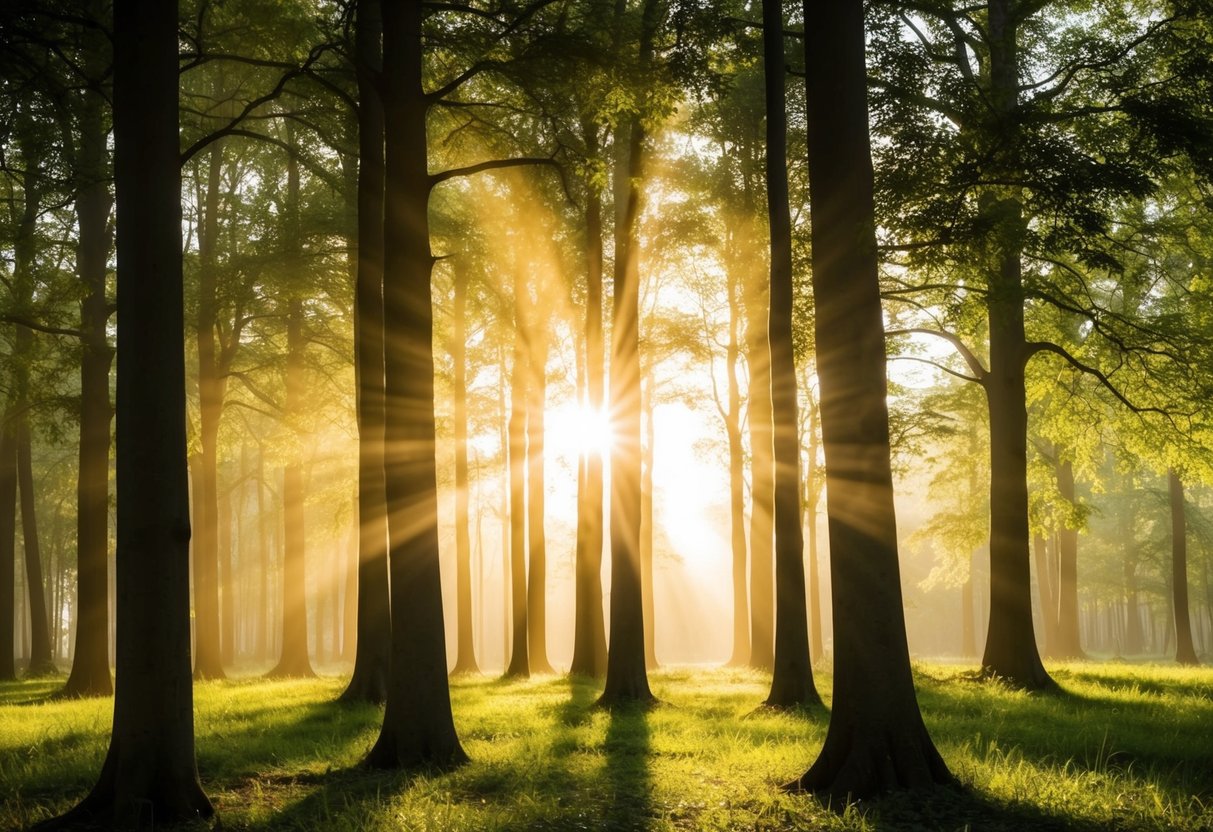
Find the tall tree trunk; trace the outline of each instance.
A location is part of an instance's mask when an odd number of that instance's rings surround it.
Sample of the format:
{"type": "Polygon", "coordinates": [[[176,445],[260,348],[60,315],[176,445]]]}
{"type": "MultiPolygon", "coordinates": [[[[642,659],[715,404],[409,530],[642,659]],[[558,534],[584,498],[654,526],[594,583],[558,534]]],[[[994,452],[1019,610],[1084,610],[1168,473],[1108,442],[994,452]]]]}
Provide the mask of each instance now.
{"type": "Polygon", "coordinates": [[[230,490],[219,497],[218,508],[218,535],[221,629],[221,658],[223,663],[230,665],[235,659],[236,598],[233,571],[233,552],[231,495],[230,490]]]}
{"type": "Polygon", "coordinates": [[[1199,663],[1193,644],[1189,611],[1189,596],[1188,591],[1185,504],[1183,484],[1175,470],[1169,468],[1168,475],[1171,521],[1172,547],[1172,608],[1176,639],[1176,661],[1181,664],[1194,665],[1199,663]]]}
{"type": "Polygon", "coordinates": [[[223,158],[222,141],[216,141],[210,148],[206,189],[203,201],[203,215],[199,230],[199,294],[195,325],[198,361],[199,425],[200,451],[193,459],[193,554],[195,626],[195,654],[194,677],[198,679],[225,679],[221,652],[218,523],[218,430],[223,408],[224,382],[219,373],[216,344],[217,302],[216,250],[219,226],[218,216],[223,158]]]}
{"type": "MultiPolygon", "coordinates": [[[[1078,535],[1076,529],[1064,523],[1058,531],[1058,547],[1059,569],[1057,605],[1057,654],[1058,658],[1075,659],[1084,658],[1079,633],[1078,591],[1077,574],[1078,535]]],[[[1056,469],[1057,484],[1061,497],[1072,506],[1076,506],[1073,466],[1070,460],[1057,462],[1056,469]]]]}
{"type": "Polygon", "coordinates": [[[1057,634],[1057,607],[1052,568],[1046,538],[1039,534],[1033,536],[1033,551],[1041,613],[1043,625],[1044,653],[1051,656],[1056,654],[1057,634]]]}
{"type": "Polygon", "coordinates": [[[31,677],[57,674],[57,669],[52,658],[48,613],[42,567],[40,541],[36,518],[36,495],[33,479],[31,452],[31,440],[27,411],[18,414],[17,435],[17,469],[20,494],[23,545],[25,556],[25,573],[30,615],[30,652],[25,677],[31,677]]]}
{"type": "Polygon", "coordinates": [[[379,0],[358,0],[355,25],[359,141],[356,302],[357,417],[359,430],[357,616],[357,646],[352,677],[341,700],[380,703],[386,701],[392,632],[387,559],[388,527],[384,477],[384,249],[384,114],[376,80],[381,69],[381,24],[379,0]]]}
{"type": "MultiPolygon", "coordinates": [[[[103,88],[91,83],[82,93],[77,169],[81,186],[75,198],[78,234],[76,260],[83,291],[81,302],[81,387],[79,464],[77,486],[77,594],[72,668],[62,693],[68,696],[108,696],[113,692],[108,645],[109,460],[111,411],[109,380],[113,354],[106,332],[110,314],[106,291],[106,274],[111,242],[109,219],[111,205],[106,160],[107,131],[104,114],[107,104],[103,88]]],[[[87,44],[86,71],[92,79],[100,77],[108,66],[108,41],[102,28],[86,28],[84,35],[87,44]]],[[[103,21],[103,0],[92,0],[87,11],[93,20],[103,21]]]]}
{"type": "Polygon", "coordinates": [[[858,0],[806,0],[804,7],[809,170],[811,194],[816,347],[827,480],[835,646],[833,707],[824,746],[817,761],[792,787],[823,792],[838,800],[860,799],[897,787],[924,787],[952,779],[926,731],[915,699],[902,608],[888,428],[885,344],[879,292],[864,58],[863,4],[858,0]]]}
{"type": "MultiPolygon", "coordinates": [[[[529,669],[532,673],[549,674],[554,672],[547,657],[546,640],[546,559],[544,447],[546,384],[547,340],[540,327],[533,327],[530,331],[530,380],[526,396],[527,416],[527,546],[529,561],[527,592],[527,628],[529,669]]],[[[528,316],[528,323],[533,324],[535,315],[528,316]]]]}
{"type": "Polygon", "coordinates": [[[467,332],[467,275],[464,269],[456,267],[455,273],[453,322],[454,326],[450,343],[454,369],[453,409],[455,456],[455,530],[457,577],[457,655],[453,673],[478,673],[474,643],[472,597],[471,552],[469,533],[469,509],[470,487],[468,471],[467,374],[466,346],[467,332]]]}
{"type": "MultiPolygon", "coordinates": [[[[277,665],[268,673],[272,677],[308,677],[314,675],[308,652],[308,623],[306,594],[303,462],[298,457],[300,451],[295,451],[283,470],[282,486],[283,540],[281,651],[277,665]]],[[[304,399],[303,380],[303,353],[305,342],[303,331],[303,306],[301,298],[293,297],[287,303],[286,410],[289,418],[300,411],[304,399]]]]}
{"type": "Polygon", "coordinates": [[[113,92],[118,291],[117,464],[117,653],[113,727],[109,749],[95,788],[65,820],[108,826],[148,826],[209,817],[214,812],[200,786],[195,761],[190,653],[189,520],[185,420],[184,324],[181,237],[177,6],[153,0],[116,0],[114,7],[114,77],[113,92]]]}
{"type": "MultiPolygon", "coordinates": [[[[600,449],[592,444],[583,457],[584,477],[578,481],[584,486],[578,500],[579,516],[576,561],[576,617],[573,655],[570,672],[600,678],[606,670],[606,647],[601,576],[603,541],[603,461],[600,449]]],[[[596,413],[602,410],[604,391],[604,352],[602,326],[603,252],[603,234],[601,212],[601,193],[591,182],[588,189],[586,212],[586,261],[587,284],[585,332],[585,368],[588,406],[596,413]]],[[[587,153],[592,158],[598,153],[598,127],[588,117],[582,125],[587,141],[587,153]]]]}
{"type": "Polygon", "coordinates": [[[740,355],[739,334],[741,313],[737,270],[729,267],[726,271],[726,290],[728,298],[729,319],[728,340],[726,347],[727,409],[724,415],[728,445],[730,492],[730,533],[733,603],[733,643],[729,666],[740,666],[748,664],[750,659],[750,618],[747,573],[748,559],[744,511],[744,454],[741,431],[741,403],[738,369],[740,355]]]}
{"type": "Polygon", "coordinates": [[[529,349],[526,318],[527,290],[523,276],[517,271],[514,278],[514,335],[508,430],[509,501],[508,506],[511,604],[511,624],[512,642],[505,676],[526,678],[530,673],[528,634],[527,580],[525,557],[527,537],[527,418],[529,367],[529,349]]]}
{"type": "MultiPolygon", "coordinates": [[[[610,514],[611,581],[609,650],[604,691],[600,700],[606,706],[626,702],[651,702],[654,698],[648,684],[645,659],[640,550],[641,496],[641,365],[639,353],[639,219],[641,211],[641,185],[645,171],[645,128],[640,117],[632,116],[626,130],[621,127],[620,135],[626,134],[627,142],[616,149],[627,154],[626,164],[616,165],[616,196],[627,195],[617,208],[610,366],[610,408],[612,428],[610,514]]],[[[647,77],[652,67],[654,38],[661,21],[661,2],[645,0],[642,12],[637,69],[639,77],[647,77]]],[[[622,28],[621,4],[617,3],[617,26],[622,28]]]]}
{"type": "Polygon", "coordinates": [[[383,98],[385,121],[384,329],[394,335],[385,345],[385,475],[388,510],[392,641],[388,693],[382,730],[366,761],[375,767],[455,764],[466,759],[455,731],[449,696],[439,555],[431,275],[432,266],[427,209],[430,187],[427,169],[426,100],[422,85],[422,5],[389,2],[383,5],[383,98]]]}
{"type": "Polygon", "coordinates": [[[774,658],[774,590],[773,553],[774,473],[770,357],[768,338],[768,300],[758,272],[752,272],[746,298],[747,322],[746,326],[747,358],[749,366],[748,415],[751,456],[750,575],[751,593],[751,643],[750,666],[765,670],[773,669],[774,658]]]}
{"type": "Polygon", "coordinates": [[[3,413],[0,422],[0,681],[16,681],[16,657],[15,642],[17,634],[16,621],[17,606],[16,601],[15,560],[16,503],[17,495],[16,449],[13,433],[14,414],[10,400],[3,413]]]}
{"type": "Polygon", "coordinates": [[[260,662],[266,661],[270,654],[271,640],[271,601],[269,589],[269,579],[271,566],[269,526],[270,517],[265,500],[265,492],[267,485],[265,478],[265,445],[260,445],[258,451],[257,474],[257,495],[256,502],[258,523],[259,555],[257,609],[260,613],[257,634],[256,656],[260,662]]]}
{"type": "Polygon", "coordinates": [[[773,679],[766,705],[785,708],[821,703],[813,680],[808,640],[804,566],[804,547],[800,500],[800,451],[796,372],[792,340],[793,279],[787,167],[786,88],[782,0],[762,0],[765,87],[766,106],[767,186],[770,238],[770,308],[768,330],[773,427],[775,567],[776,571],[776,617],[773,679]]]}
{"type": "Polygon", "coordinates": [[[824,655],[824,640],[819,571],[818,528],[818,509],[823,489],[822,475],[817,461],[819,445],[819,428],[820,416],[818,403],[810,399],[809,412],[804,504],[808,534],[808,575],[810,646],[810,656],[815,661],[820,661],[824,655]]]}
{"type": "Polygon", "coordinates": [[[651,374],[642,391],[642,406],[644,417],[645,440],[642,453],[640,552],[642,605],[646,669],[651,670],[659,667],[655,651],[654,542],[653,509],[653,469],[655,430],[654,426],[653,381],[651,374]]]}
{"type": "MultiPolygon", "coordinates": [[[[1054,683],[1041,662],[1033,631],[1030,572],[1027,479],[1027,419],[1024,368],[1030,355],[1025,341],[1022,251],[1025,226],[1018,194],[1013,188],[987,193],[982,209],[993,229],[994,251],[988,277],[989,371],[984,380],[990,418],[991,466],[990,618],[982,665],[983,672],[1028,689],[1052,688],[1054,683]]],[[[998,124],[1000,157],[995,163],[1007,170],[1017,170],[1019,71],[1016,16],[1010,0],[989,0],[988,9],[990,48],[990,100],[998,124]]]]}

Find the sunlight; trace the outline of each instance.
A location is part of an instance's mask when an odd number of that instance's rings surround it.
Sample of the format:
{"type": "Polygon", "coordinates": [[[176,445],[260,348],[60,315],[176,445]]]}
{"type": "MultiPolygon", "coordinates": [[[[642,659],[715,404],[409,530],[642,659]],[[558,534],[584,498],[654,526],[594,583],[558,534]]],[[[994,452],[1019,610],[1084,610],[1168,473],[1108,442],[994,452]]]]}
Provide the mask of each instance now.
{"type": "Polygon", "coordinates": [[[604,461],[609,459],[613,442],[611,425],[607,412],[574,402],[568,402],[547,410],[545,429],[545,443],[549,452],[555,456],[575,462],[579,455],[596,452],[602,455],[604,461]]]}

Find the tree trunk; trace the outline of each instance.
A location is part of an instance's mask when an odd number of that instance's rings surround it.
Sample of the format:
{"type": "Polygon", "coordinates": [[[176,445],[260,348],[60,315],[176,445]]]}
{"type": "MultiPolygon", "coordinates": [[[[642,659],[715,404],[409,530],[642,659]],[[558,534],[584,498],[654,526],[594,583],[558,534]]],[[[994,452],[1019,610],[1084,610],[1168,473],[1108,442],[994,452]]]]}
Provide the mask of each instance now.
{"type": "MultiPolygon", "coordinates": [[[[1058,554],[1059,562],[1057,612],[1057,657],[1067,659],[1084,659],[1079,632],[1077,568],[1078,536],[1076,529],[1064,524],[1058,531],[1058,554]]],[[[1057,483],[1061,497],[1072,506],[1076,506],[1073,466],[1070,459],[1056,464],[1057,483]]]]}
{"type": "Polygon", "coordinates": [[[813,680],[808,640],[804,566],[804,547],[800,500],[800,451],[796,372],[792,340],[793,277],[787,169],[786,108],[786,81],[782,0],[762,0],[766,113],[768,214],[770,233],[770,307],[768,330],[773,427],[775,567],[776,573],[776,616],[773,679],[766,705],[785,708],[821,703],[813,680]]]}
{"type": "Polygon", "coordinates": [[[1044,653],[1051,656],[1056,654],[1057,632],[1056,597],[1053,584],[1053,572],[1046,539],[1043,535],[1033,535],[1033,550],[1044,637],[1044,653]]]}
{"type": "MultiPolygon", "coordinates": [[[[281,650],[278,662],[268,675],[272,677],[309,677],[314,675],[308,652],[308,625],[306,591],[303,462],[299,459],[297,450],[284,468],[282,482],[283,541],[281,650]]],[[[286,412],[288,416],[299,413],[303,400],[303,353],[305,342],[303,334],[303,301],[295,296],[287,302],[286,412]]]]}
{"type": "Polygon", "coordinates": [[[35,510],[36,494],[33,481],[30,431],[26,412],[18,415],[17,434],[17,470],[20,495],[23,545],[25,556],[25,573],[30,615],[30,645],[29,662],[26,669],[26,678],[57,674],[57,670],[52,657],[49,627],[49,619],[41,559],[41,550],[35,510]]]}
{"type": "MultiPolygon", "coordinates": [[[[994,260],[990,267],[987,306],[989,325],[989,371],[984,381],[990,417],[991,464],[990,622],[982,663],[982,672],[1027,689],[1051,688],[1055,684],[1042,665],[1033,630],[1030,577],[1027,478],[1027,421],[1024,367],[1029,357],[1024,332],[1024,300],[1021,259],[1024,224],[1018,194],[1009,188],[1006,193],[988,192],[984,197],[983,212],[993,228],[994,260]]],[[[1019,75],[1016,21],[1008,0],[991,0],[988,7],[990,42],[990,99],[1001,127],[1002,168],[1016,170],[1019,75]]]]}
{"type": "MultiPolygon", "coordinates": [[[[603,542],[603,462],[600,449],[592,444],[583,457],[584,477],[578,480],[584,486],[578,502],[579,516],[576,556],[576,617],[573,656],[569,672],[600,678],[606,670],[606,647],[601,577],[603,542]]],[[[601,194],[591,182],[588,192],[586,212],[586,230],[587,282],[585,336],[585,368],[588,406],[597,414],[603,407],[604,381],[604,353],[602,328],[603,236],[601,213],[601,194]]],[[[582,127],[587,139],[587,152],[592,158],[598,152],[598,128],[587,118],[582,127]]]]}
{"type": "Polygon", "coordinates": [[[527,290],[523,276],[517,271],[514,280],[514,336],[508,431],[510,564],[510,576],[512,623],[512,643],[505,675],[511,677],[529,677],[527,581],[525,557],[527,538],[527,418],[529,365],[529,345],[527,340],[526,295],[527,290]]]}
{"type": "Polygon", "coordinates": [[[824,746],[816,763],[791,787],[825,793],[838,800],[862,799],[896,787],[924,787],[953,780],[926,731],[916,702],[904,625],[890,461],[884,333],[879,293],[864,59],[863,4],[858,0],[806,0],[804,7],[809,166],[810,170],[816,346],[827,482],[835,645],[833,709],[824,746]]]}
{"type": "MultiPolygon", "coordinates": [[[[626,702],[650,703],[654,699],[647,680],[644,644],[643,596],[640,557],[641,494],[641,365],[639,353],[639,219],[641,211],[641,185],[645,171],[645,128],[640,117],[632,116],[618,132],[628,140],[616,150],[627,154],[616,167],[616,195],[625,197],[616,210],[615,264],[611,338],[610,384],[611,454],[610,533],[611,561],[610,635],[606,679],[600,703],[609,706],[626,702]]],[[[653,42],[662,12],[658,0],[644,0],[639,37],[638,77],[647,77],[652,65],[653,42]]],[[[625,21],[617,15],[616,25],[622,27],[625,21]]]]}
{"type": "Polygon", "coordinates": [[[824,640],[819,571],[818,530],[818,509],[823,489],[822,476],[817,462],[819,443],[819,426],[820,416],[818,403],[810,400],[807,449],[807,468],[805,478],[805,491],[804,508],[808,533],[808,590],[809,596],[810,654],[813,661],[821,661],[824,656],[824,640]]]}
{"type": "Polygon", "coordinates": [[[652,380],[651,373],[648,382],[642,390],[642,406],[644,417],[645,440],[642,451],[640,554],[642,602],[646,670],[652,670],[659,667],[655,651],[655,608],[654,585],[653,468],[655,431],[652,380]]]}
{"type": "Polygon", "coordinates": [[[736,269],[728,268],[726,272],[726,290],[728,298],[729,320],[728,342],[726,347],[727,405],[725,420],[728,449],[730,488],[730,539],[732,559],[733,621],[733,648],[728,664],[733,667],[749,664],[751,650],[749,596],[747,577],[747,547],[744,510],[744,454],[741,431],[741,401],[738,377],[740,312],[739,288],[736,269]]]}
{"type": "Polygon", "coordinates": [[[218,535],[221,627],[221,658],[223,663],[230,665],[235,659],[236,598],[233,571],[232,515],[231,504],[231,493],[227,492],[218,498],[218,535]]]}
{"type": "Polygon", "coordinates": [[[770,361],[768,337],[768,300],[756,271],[751,278],[746,300],[747,322],[746,330],[747,352],[750,374],[748,392],[748,414],[751,454],[750,578],[751,590],[751,643],[750,666],[768,671],[773,668],[774,620],[773,530],[774,469],[770,361]]]}
{"type": "MultiPolygon", "coordinates": [[[[527,536],[529,563],[527,590],[527,628],[529,669],[532,673],[549,674],[554,672],[547,657],[546,640],[546,559],[544,447],[547,345],[545,334],[540,330],[544,323],[529,330],[530,353],[529,360],[531,375],[526,399],[527,413],[527,536]]],[[[528,316],[528,322],[533,324],[535,315],[528,316]]]]}
{"type": "Polygon", "coordinates": [[[383,100],[385,117],[384,330],[394,335],[385,345],[385,476],[388,511],[392,641],[388,693],[382,730],[366,761],[373,767],[427,766],[456,764],[466,759],[455,731],[449,695],[439,555],[431,275],[432,264],[427,211],[430,183],[427,172],[426,101],[422,85],[422,5],[389,2],[383,5],[383,100]]]}
{"type": "Polygon", "coordinates": [[[1169,469],[1168,475],[1171,521],[1172,547],[1172,607],[1176,638],[1176,661],[1181,664],[1194,665],[1199,663],[1193,644],[1189,611],[1185,508],[1184,487],[1175,469],[1169,469]]]}
{"type": "Polygon", "coordinates": [[[15,536],[16,526],[17,473],[16,466],[16,451],[13,429],[14,416],[11,402],[6,406],[0,426],[0,681],[13,681],[17,680],[15,640],[17,635],[16,625],[15,536]]]}
{"type": "Polygon", "coordinates": [[[199,783],[195,761],[190,653],[189,514],[186,462],[184,336],[178,113],[177,5],[150,0],[116,0],[114,7],[114,79],[113,92],[118,291],[117,466],[117,661],[113,727],[109,749],[97,785],[83,802],[59,822],[145,827],[209,817],[214,812],[199,783]]]}
{"type": "Polygon", "coordinates": [[[976,639],[975,608],[973,595],[974,591],[972,576],[972,554],[969,558],[969,571],[961,587],[961,617],[962,621],[961,644],[961,656],[967,659],[977,656],[976,639]]]}
{"type": "Polygon", "coordinates": [[[219,373],[216,344],[217,302],[216,252],[219,223],[218,215],[223,157],[222,140],[211,145],[206,188],[198,237],[199,257],[199,295],[195,326],[198,360],[199,426],[200,451],[193,459],[193,553],[195,628],[195,654],[194,677],[198,679],[225,679],[221,653],[218,524],[218,430],[223,406],[224,382],[219,373]]]}
{"type": "Polygon", "coordinates": [[[467,330],[467,275],[463,269],[456,267],[455,272],[453,325],[451,351],[454,367],[453,409],[455,457],[455,532],[457,575],[457,655],[453,673],[478,673],[474,643],[472,597],[471,550],[469,535],[469,506],[470,488],[468,471],[467,374],[466,348],[467,330]]]}
{"type": "MultiPolygon", "coordinates": [[[[108,696],[113,692],[108,645],[109,460],[111,409],[108,386],[113,354],[106,332],[110,314],[106,294],[106,276],[111,240],[109,217],[112,200],[107,186],[105,109],[108,105],[103,90],[91,84],[82,93],[79,146],[77,167],[81,185],[76,197],[78,237],[76,259],[83,292],[81,303],[81,387],[79,465],[77,488],[77,595],[72,668],[62,693],[68,696],[108,696]]],[[[102,29],[84,31],[88,46],[86,66],[90,79],[102,75],[108,64],[108,41],[102,29]]],[[[88,11],[93,20],[102,21],[102,0],[93,0],[88,11]]]]}
{"type": "Polygon", "coordinates": [[[359,0],[356,10],[356,67],[359,99],[358,118],[359,143],[356,300],[357,417],[359,432],[357,612],[357,645],[352,676],[340,700],[379,703],[386,701],[392,630],[387,557],[388,527],[384,477],[384,269],[384,116],[376,79],[381,67],[380,39],[381,25],[379,0],[359,0]]]}

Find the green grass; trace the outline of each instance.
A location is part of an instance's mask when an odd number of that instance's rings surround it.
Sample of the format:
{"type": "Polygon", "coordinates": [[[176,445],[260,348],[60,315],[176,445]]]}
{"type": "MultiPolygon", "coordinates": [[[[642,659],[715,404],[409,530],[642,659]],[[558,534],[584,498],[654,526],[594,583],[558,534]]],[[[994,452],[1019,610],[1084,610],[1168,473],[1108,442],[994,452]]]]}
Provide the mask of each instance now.
{"type": "MultiPolygon", "coordinates": [[[[824,737],[828,712],[778,713],[756,709],[768,687],[764,676],[749,671],[678,669],[652,675],[661,704],[654,709],[604,711],[593,706],[598,690],[588,681],[549,677],[523,682],[461,677],[452,684],[456,723],[471,763],[449,772],[373,773],[357,767],[378,732],[379,709],[336,705],[343,680],[221,682],[198,685],[195,705],[200,776],[226,829],[596,830],[600,829],[821,830],[947,829],[1213,830],[1213,670],[1079,663],[1052,668],[1063,692],[1037,696],[966,678],[963,667],[917,665],[920,700],[929,728],[963,787],[889,797],[833,812],[810,797],[784,794],[778,788],[810,765],[824,737]]],[[[58,682],[0,684],[0,828],[19,828],[68,808],[90,787],[106,751],[112,700],[43,701],[58,682]]],[[[829,678],[818,674],[818,686],[828,694],[829,678]]]]}

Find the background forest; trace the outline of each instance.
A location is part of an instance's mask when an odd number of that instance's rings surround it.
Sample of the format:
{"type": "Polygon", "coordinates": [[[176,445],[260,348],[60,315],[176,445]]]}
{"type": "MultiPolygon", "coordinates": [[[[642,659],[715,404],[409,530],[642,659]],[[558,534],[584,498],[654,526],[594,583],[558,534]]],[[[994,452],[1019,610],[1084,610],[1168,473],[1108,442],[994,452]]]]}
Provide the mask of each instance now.
{"type": "MultiPolygon", "coordinates": [[[[588,702],[710,697],[713,686],[821,723],[807,729],[765,712],[747,731],[814,744],[831,705],[888,670],[890,694],[856,694],[855,714],[889,712],[900,737],[889,772],[813,767],[799,785],[843,800],[892,788],[981,779],[996,746],[949,686],[982,679],[1006,715],[1029,693],[1158,686],[1162,702],[1199,727],[1213,684],[1201,671],[1135,677],[1141,664],[1197,665],[1213,656],[1213,9],[1205,2],[7,1],[0,16],[0,704],[114,694],[113,666],[122,678],[122,605],[175,617],[147,658],[188,659],[201,709],[236,714],[261,678],[312,681],[254,695],[345,702],[362,733],[382,721],[372,767],[457,763],[507,717],[492,710],[495,685],[555,705],[565,684],[526,677],[568,672],[585,728],[633,741],[659,731],[633,713],[602,725],[588,702]],[[122,518],[132,528],[188,487],[188,562],[161,549],[121,574],[122,518]],[[123,206],[142,206],[126,227],[180,250],[180,297],[160,294],[168,272],[121,297],[123,206]],[[130,447],[184,418],[181,470],[123,457],[123,384],[130,447]],[[879,277],[879,321],[839,313],[879,277]],[[142,332],[123,383],[123,332],[142,332]],[[123,465],[147,496],[120,500],[123,465]],[[881,501],[880,471],[888,459],[895,504],[881,501]],[[172,375],[175,343],[184,347],[184,378],[172,375]]],[[[1207,761],[1173,781],[1164,813],[1122,828],[1198,827],[1208,820],[1207,761]]],[[[668,797],[603,814],[625,827],[682,828],[668,797]]],[[[34,789],[0,817],[21,827],[71,807],[34,789]]],[[[196,784],[149,800],[164,817],[210,815],[196,784]]],[[[14,797],[50,775],[0,761],[14,797]]],[[[321,754],[352,765],[371,739],[345,736],[321,754]]],[[[687,825],[729,827],[753,818],[686,809],[687,825]]],[[[661,792],[616,765],[612,794],[661,792]]],[[[105,757],[104,736],[89,770],[54,788],[86,791],[105,757]]],[[[808,751],[764,776],[785,781],[811,761],[808,751]]],[[[1139,753],[1173,774],[1189,761],[1139,753]]],[[[493,826],[486,818],[449,817],[449,828],[493,826]]],[[[408,821],[438,829],[430,803],[408,821]]],[[[527,828],[516,807],[494,822],[527,828]]],[[[218,797],[228,813],[249,796],[218,797]]]]}

